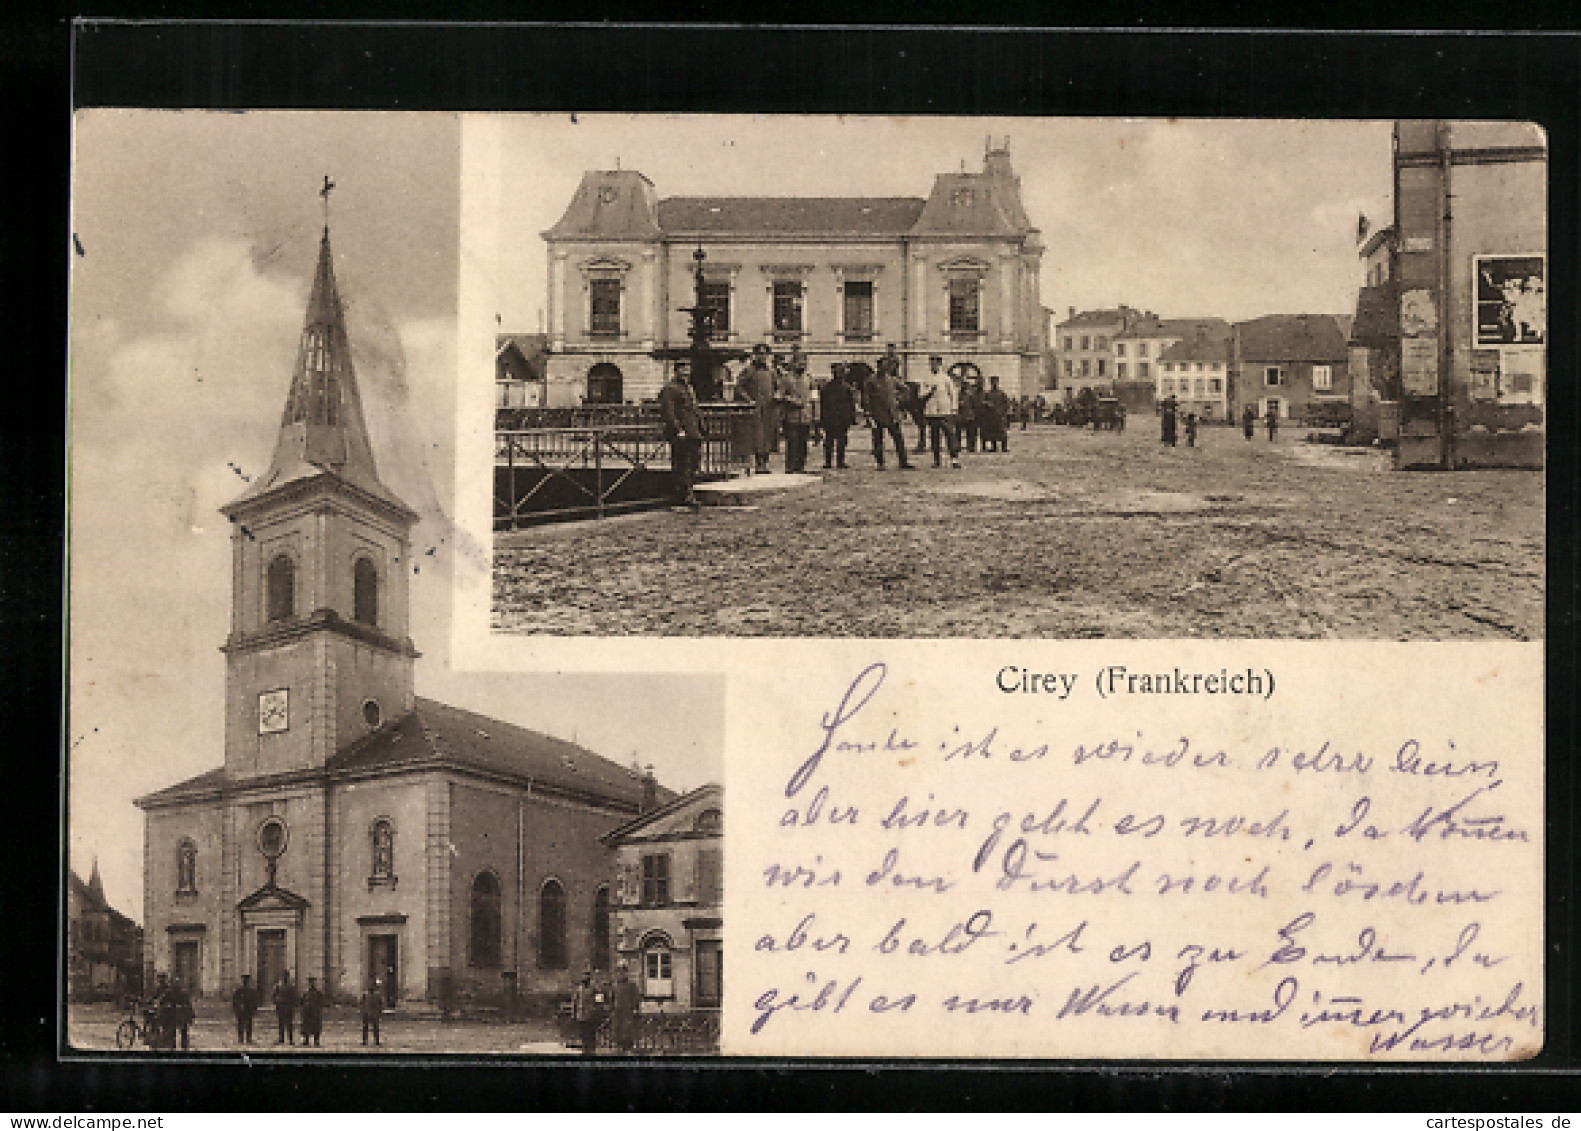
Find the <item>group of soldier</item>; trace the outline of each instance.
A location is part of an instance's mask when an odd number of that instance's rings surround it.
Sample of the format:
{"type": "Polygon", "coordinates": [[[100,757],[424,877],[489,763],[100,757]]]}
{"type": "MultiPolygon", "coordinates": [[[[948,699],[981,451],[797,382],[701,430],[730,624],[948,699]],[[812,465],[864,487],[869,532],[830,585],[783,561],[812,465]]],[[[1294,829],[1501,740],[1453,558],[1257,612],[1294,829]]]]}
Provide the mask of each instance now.
{"type": "MultiPolygon", "coordinates": [[[[945,372],[941,355],[930,356],[928,372],[919,379],[905,380],[900,359],[892,342],[863,380],[863,365],[834,363],[829,380],[815,389],[808,370],[808,359],[797,344],[782,363],[767,344],[759,343],[735,381],[735,400],[753,406],[750,430],[754,472],[769,470],[769,457],[784,442],[784,472],[792,475],[806,471],[810,438],[815,427],[821,432],[825,470],[846,469],[849,433],[863,415],[871,431],[873,456],[879,469],[885,467],[885,439],[893,445],[899,469],[912,469],[900,424],[908,416],[918,429],[917,455],[931,449],[934,467],[941,467],[946,452],[952,468],[959,468],[961,451],[1007,452],[1009,423],[1015,406],[993,375],[985,388],[981,379],[963,372],[945,372]]],[[[676,507],[697,509],[693,485],[700,463],[703,429],[696,398],[686,374],[676,369],[657,398],[669,444],[676,507]]]]}
{"type": "Polygon", "coordinates": [[[577,1029],[582,1056],[591,1057],[597,1055],[599,1034],[604,1022],[608,1019],[611,1043],[618,1052],[630,1053],[636,1045],[639,998],[638,987],[630,978],[627,962],[622,961],[617,965],[616,979],[606,995],[604,989],[594,983],[592,971],[585,971],[571,999],[571,1017],[577,1029]]]}
{"type": "MultiPolygon", "coordinates": [[[[297,1021],[300,1017],[301,1044],[305,1047],[321,1047],[326,1002],[326,996],[318,986],[316,977],[309,976],[307,988],[299,992],[286,973],[276,985],[272,995],[277,1031],[276,1044],[296,1045],[297,1021]]],[[[232,1010],[235,1017],[238,1044],[253,1044],[253,1022],[261,1004],[259,994],[247,974],[243,974],[239,985],[232,994],[232,1010]]],[[[362,1044],[367,1046],[371,1034],[374,1046],[380,1045],[380,1022],[385,1006],[385,992],[382,984],[375,978],[359,998],[359,1012],[362,1025],[362,1044]]]]}
{"type": "MultiPolygon", "coordinates": [[[[1177,446],[1182,418],[1179,414],[1179,405],[1175,396],[1171,395],[1160,402],[1159,409],[1162,442],[1171,447],[1177,446]]],[[[1249,441],[1254,438],[1258,419],[1255,407],[1249,404],[1244,407],[1241,419],[1241,426],[1245,439],[1249,441]]],[[[1187,412],[1183,418],[1186,446],[1195,448],[1200,420],[1195,412],[1187,412]]],[[[1276,439],[1279,423],[1278,407],[1270,402],[1263,418],[1270,443],[1276,439]]]]}

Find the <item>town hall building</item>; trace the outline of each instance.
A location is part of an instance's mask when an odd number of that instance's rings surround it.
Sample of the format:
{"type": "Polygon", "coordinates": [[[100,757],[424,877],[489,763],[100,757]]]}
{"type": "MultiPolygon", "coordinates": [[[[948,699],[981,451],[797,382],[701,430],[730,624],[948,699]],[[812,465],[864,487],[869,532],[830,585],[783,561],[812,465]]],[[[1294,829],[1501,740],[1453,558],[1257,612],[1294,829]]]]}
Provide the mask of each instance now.
{"type": "Polygon", "coordinates": [[[783,357],[795,345],[804,350],[814,382],[828,379],[831,363],[876,363],[888,343],[894,342],[911,378],[926,372],[929,354],[975,365],[1014,397],[1041,389],[1044,348],[1040,274],[1044,244],[1025,210],[1007,141],[986,146],[982,170],[940,173],[924,197],[660,197],[650,179],[635,170],[586,171],[560,219],[546,232],[549,346],[542,399],[549,407],[633,403],[653,399],[666,380],[666,363],[654,355],[688,342],[697,252],[702,251],[703,295],[713,338],[722,348],[744,350],[765,343],[783,357]]]}
{"type": "Polygon", "coordinates": [[[616,851],[601,838],[674,799],[646,775],[571,743],[416,696],[409,624],[410,530],[419,517],[380,480],[360,403],[326,226],[287,403],[269,469],[223,511],[233,525],[233,608],[227,641],[224,765],[137,800],[145,815],[144,882],[146,970],[165,972],[197,994],[227,993],[248,973],[267,996],[284,975],[303,988],[311,976],[333,997],[350,997],[377,983],[392,1004],[405,999],[465,1000],[567,993],[585,970],[611,969],[611,910],[616,851]]]}

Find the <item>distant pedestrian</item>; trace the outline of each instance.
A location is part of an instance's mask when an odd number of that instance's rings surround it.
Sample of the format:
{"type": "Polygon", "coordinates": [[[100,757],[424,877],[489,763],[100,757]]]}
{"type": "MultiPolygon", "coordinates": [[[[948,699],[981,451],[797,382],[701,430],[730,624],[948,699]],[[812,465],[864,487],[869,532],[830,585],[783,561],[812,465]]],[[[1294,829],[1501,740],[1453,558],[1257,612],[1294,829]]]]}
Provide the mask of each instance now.
{"type": "Polygon", "coordinates": [[[1188,412],[1185,418],[1185,429],[1186,443],[1188,447],[1194,447],[1196,442],[1198,429],[1198,418],[1195,412],[1188,412]]]}
{"type": "Polygon", "coordinates": [[[703,430],[698,404],[694,391],[684,376],[676,369],[659,394],[658,402],[663,424],[664,436],[670,446],[672,490],[676,508],[699,509],[699,504],[694,492],[694,482],[700,466],[703,430]]]}
{"type": "Polygon", "coordinates": [[[1270,400],[1266,410],[1265,418],[1268,440],[1271,442],[1275,441],[1279,423],[1279,411],[1277,401],[1270,400]]]}
{"type": "Polygon", "coordinates": [[[171,1047],[175,1047],[176,1040],[179,1036],[179,1047],[183,1050],[190,1049],[190,1026],[195,1017],[191,998],[183,983],[178,980],[170,986],[166,997],[171,1038],[171,1047]]]}
{"type": "Polygon", "coordinates": [[[283,973],[272,997],[277,1019],[277,1044],[294,1044],[295,1015],[298,1002],[298,994],[291,982],[289,973],[283,973]]]}
{"type": "Polygon", "coordinates": [[[249,1044],[253,1043],[253,1020],[259,1006],[259,999],[257,991],[251,984],[250,975],[243,973],[241,977],[241,984],[233,991],[232,1006],[236,1021],[237,1035],[237,1042],[249,1044]]]}
{"type": "Polygon", "coordinates": [[[1161,408],[1161,439],[1164,444],[1173,447],[1177,445],[1177,402],[1174,396],[1170,394],[1163,402],[1161,408]]]}
{"type": "Polygon", "coordinates": [[[946,444],[953,468],[960,468],[960,445],[957,423],[959,408],[958,395],[954,379],[942,369],[942,357],[934,355],[929,358],[930,371],[923,384],[921,394],[929,432],[934,468],[941,467],[941,435],[946,444]]]}
{"type": "Polygon", "coordinates": [[[1011,403],[1007,395],[1000,388],[1000,378],[996,375],[989,375],[989,390],[982,394],[980,417],[984,452],[996,450],[1004,454],[1008,448],[1008,431],[1011,403]]]}
{"type": "Polygon", "coordinates": [[[787,474],[797,474],[805,470],[810,424],[810,409],[811,391],[806,369],[806,360],[798,347],[794,347],[785,367],[776,375],[774,396],[786,443],[785,470],[787,474]]]}
{"type": "Polygon", "coordinates": [[[380,1046],[381,1041],[381,1019],[384,1008],[384,992],[381,983],[376,979],[370,982],[361,997],[359,1004],[359,1010],[362,1027],[362,1044],[366,1047],[371,1031],[374,1047],[380,1046]]]}
{"type": "Polygon", "coordinates": [[[962,446],[965,451],[976,453],[978,446],[983,395],[978,379],[968,376],[963,378],[958,388],[959,398],[958,417],[962,438],[962,446]]]}
{"type": "Polygon", "coordinates": [[[881,469],[885,466],[884,449],[884,436],[889,435],[895,448],[900,469],[908,469],[912,466],[907,457],[907,448],[901,431],[899,413],[900,388],[898,366],[886,366],[882,358],[877,368],[868,378],[862,392],[863,407],[871,420],[872,450],[877,466],[881,469]]]}
{"type": "Polygon", "coordinates": [[[1256,411],[1253,405],[1249,404],[1244,407],[1242,418],[1242,426],[1245,439],[1249,441],[1254,439],[1257,418],[1256,411]]]}
{"type": "Polygon", "coordinates": [[[584,972],[580,983],[572,994],[572,1014],[578,1030],[581,1043],[581,1054],[585,1057],[596,1056],[598,1028],[602,1020],[602,996],[592,984],[591,972],[584,972]]]}
{"type": "Polygon", "coordinates": [[[774,375],[771,367],[771,350],[765,343],[754,346],[752,360],[738,377],[735,394],[737,401],[754,404],[753,427],[753,445],[754,469],[760,473],[768,470],[769,457],[775,446],[777,426],[774,392],[774,375]]]}
{"type": "Polygon", "coordinates": [[[308,987],[301,997],[301,1029],[304,1046],[321,1047],[321,1040],[325,1002],[324,993],[316,986],[316,977],[310,976],[308,980],[308,987]]]}
{"type": "Polygon", "coordinates": [[[847,366],[838,364],[833,367],[831,378],[822,391],[820,402],[824,439],[824,468],[845,469],[849,428],[856,423],[856,393],[847,380],[847,366]]]}
{"type": "Polygon", "coordinates": [[[639,996],[636,984],[631,981],[627,964],[624,960],[618,963],[616,980],[612,995],[612,1041],[618,1051],[628,1053],[634,1048],[636,1041],[637,1019],[639,1004],[639,996]]]}

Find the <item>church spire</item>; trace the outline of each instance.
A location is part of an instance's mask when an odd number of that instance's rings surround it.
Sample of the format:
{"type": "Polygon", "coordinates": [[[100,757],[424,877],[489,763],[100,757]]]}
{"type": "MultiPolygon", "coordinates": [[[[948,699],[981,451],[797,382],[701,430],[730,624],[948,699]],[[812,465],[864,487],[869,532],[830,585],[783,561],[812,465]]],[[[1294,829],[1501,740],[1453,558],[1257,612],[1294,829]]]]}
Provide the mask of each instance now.
{"type": "Polygon", "coordinates": [[[101,905],[108,905],[105,896],[97,856],[94,855],[91,873],[87,886],[91,895],[98,900],[101,905]]]}
{"type": "Polygon", "coordinates": [[[325,199],[325,223],[294,370],[270,467],[243,497],[252,498],[288,483],[326,473],[382,499],[398,502],[379,479],[360,399],[335,275],[328,223],[328,193],[334,186],[327,176],[320,194],[325,199]]]}

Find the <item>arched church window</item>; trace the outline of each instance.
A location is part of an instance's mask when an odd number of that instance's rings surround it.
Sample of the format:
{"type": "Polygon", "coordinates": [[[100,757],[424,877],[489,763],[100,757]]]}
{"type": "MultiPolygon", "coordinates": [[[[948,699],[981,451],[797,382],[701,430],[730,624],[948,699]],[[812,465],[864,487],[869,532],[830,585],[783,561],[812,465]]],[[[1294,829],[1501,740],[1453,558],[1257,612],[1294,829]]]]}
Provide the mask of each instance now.
{"type": "Polygon", "coordinates": [[[288,555],[280,554],[270,562],[267,572],[268,619],[272,621],[285,620],[294,617],[294,563],[288,555]]]}
{"type": "Polygon", "coordinates": [[[370,888],[380,884],[393,885],[395,879],[394,872],[394,832],[393,823],[387,818],[382,817],[374,821],[370,831],[372,869],[369,878],[370,888]]]}
{"type": "Polygon", "coordinates": [[[610,967],[611,948],[610,943],[610,893],[607,886],[600,886],[595,893],[591,931],[590,963],[595,971],[607,971],[610,967]]]}
{"type": "Polygon", "coordinates": [[[354,569],[353,615],[355,621],[375,627],[378,621],[378,572],[374,562],[367,558],[357,558],[354,569]]]}
{"type": "Polygon", "coordinates": [[[501,900],[499,879],[491,872],[485,871],[478,874],[473,884],[471,893],[470,960],[474,966],[495,967],[501,965],[501,900]]]}
{"type": "Polygon", "coordinates": [[[544,884],[539,896],[539,966],[548,969],[561,969],[567,966],[566,925],[566,898],[563,886],[556,880],[551,879],[544,884]]]}
{"type": "Polygon", "coordinates": [[[196,893],[196,867],[198,850],[195,842],[189,838],[180,841],[177,852],[177,892],[196,893]]]}

